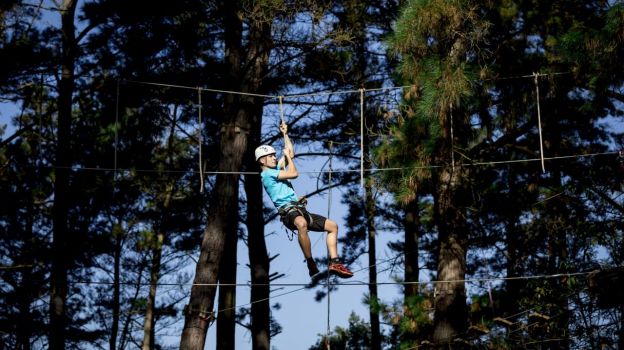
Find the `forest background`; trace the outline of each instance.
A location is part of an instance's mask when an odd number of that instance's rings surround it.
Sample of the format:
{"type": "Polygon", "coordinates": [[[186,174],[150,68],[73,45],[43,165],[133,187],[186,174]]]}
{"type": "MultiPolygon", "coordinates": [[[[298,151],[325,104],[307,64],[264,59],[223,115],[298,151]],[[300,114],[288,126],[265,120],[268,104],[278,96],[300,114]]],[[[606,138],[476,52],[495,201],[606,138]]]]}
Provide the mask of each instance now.
{"type": "MultiPolygon", "coordinates": [[[[622,236],[624,157],[622,153],[624,5],[621,1],[425,0],[399,1],[135,1],[11,0],[0,3],[0,173],[2,206],[0,212],[0,340],[10,349],[254,348],[414,349],[418,348],[551,349],[624,348],[624,307],[621,301],[623,259],[622,236]],[[289,241],[261,187],[252,149],[262,143],[281,144],[277,126],[282,119],[289,124],[302,176],[294,183],[300,194],[309,196],[311,209],[339,220],[341,257],[357,272],[353,280],[310,285],[296,241],[289,241]]],[[[326,265],[322,235],[312,236],[318,261],[326,265]]]]}

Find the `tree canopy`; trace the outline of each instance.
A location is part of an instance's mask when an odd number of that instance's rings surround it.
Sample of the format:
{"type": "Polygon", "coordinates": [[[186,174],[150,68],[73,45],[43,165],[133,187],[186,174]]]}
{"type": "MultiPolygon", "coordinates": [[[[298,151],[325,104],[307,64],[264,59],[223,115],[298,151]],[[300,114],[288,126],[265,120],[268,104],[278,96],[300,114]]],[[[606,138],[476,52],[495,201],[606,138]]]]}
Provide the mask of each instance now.
{"type": "MultiPolygon", "coordinates": [[[[621,283],[624,199],[623,108],[624,5],[621,1],[433,0],[383,1],[135,1],[132,6],[117,0],[10,1],[0,3],[0,301],[0,341],[9,348],[204,349],[210,327],[216,327],[216,348],[271,349],[271,340],[293,326],[280,319],[280,301],[286,272],[275,269],[280,253],[266,244],[277,212],[264,198],[252,149],[261,144],[282,144],[276,124],[285,119],[297,149],[296,164],[319,164],[318,171],[298,181],[317,181],[305,195],[339,197],[340,254],[345,263],[363,267],[355,275],[368,289],[352,301],[364,304],[369,314],[353,315],[305,347],[392,349],[430,348],[549,349],[624,348],[624,306],[599,286],[621,283]],[[399,294],[385,295],[384,283],[397,285],[399,294]],[[240,303],[240,288],[249,288],[249,301],[240,303]],[[242,329],[250,337],[236,337],[242,329]]],[[[304,283],[296,287],[315,291],[318,302],[347,291],[345,282],[331,276],[329,285],[304,283]]]]}

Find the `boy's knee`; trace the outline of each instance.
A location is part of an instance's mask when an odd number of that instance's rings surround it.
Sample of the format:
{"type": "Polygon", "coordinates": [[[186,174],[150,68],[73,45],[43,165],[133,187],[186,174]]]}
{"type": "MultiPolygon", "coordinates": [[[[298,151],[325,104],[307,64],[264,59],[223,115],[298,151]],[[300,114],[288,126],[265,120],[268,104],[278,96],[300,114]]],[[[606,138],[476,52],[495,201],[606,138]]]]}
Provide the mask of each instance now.
{"type": "Polygon", "coordinates": [[[327,219],[325,223],[325,229],[330,232],[337,232],[338,230],[338,226],[336,222],[330,219],[327,219]]]}
{"type": "Polygon", "coordinates": [[[296,218],[295,217],[294,224],[297,228],[299,230],[307,229],[307,221],[302,217],[300,216],[296,218]]]}

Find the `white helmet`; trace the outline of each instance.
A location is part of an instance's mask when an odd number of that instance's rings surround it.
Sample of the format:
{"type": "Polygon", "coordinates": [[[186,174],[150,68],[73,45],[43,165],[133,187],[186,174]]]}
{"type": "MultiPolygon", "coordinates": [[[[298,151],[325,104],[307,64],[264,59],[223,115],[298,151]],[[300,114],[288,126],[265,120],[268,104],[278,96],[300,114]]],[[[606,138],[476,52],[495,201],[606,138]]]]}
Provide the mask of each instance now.
{"type": "Polygon", "coordinates": [[[261,157],[268,155],[276,153],[275,149],[271,146],[267,145],[261,145],[255,149],[255,157],[257,162],[261,157]]]}

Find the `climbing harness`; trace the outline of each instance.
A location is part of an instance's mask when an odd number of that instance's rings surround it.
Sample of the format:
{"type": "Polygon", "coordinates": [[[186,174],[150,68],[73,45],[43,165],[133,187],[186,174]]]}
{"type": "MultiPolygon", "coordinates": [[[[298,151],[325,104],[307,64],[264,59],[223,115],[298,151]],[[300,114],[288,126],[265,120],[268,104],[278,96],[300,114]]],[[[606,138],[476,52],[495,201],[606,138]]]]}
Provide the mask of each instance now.
{"type": "Polygon", "coordinates": [[[301,197],[298,201],[293,201],[279,208],[278,209],[278,213],[282,222],[286,228],[288,228],[291,232],[287,231],[288,237],[292,242],[297,229],[289,218],[293,216],[302,216],[306,221],[309,227],[313,224],[314,220],[311,214],[306,210],[307,200],[305,197],[301,197]]]}

